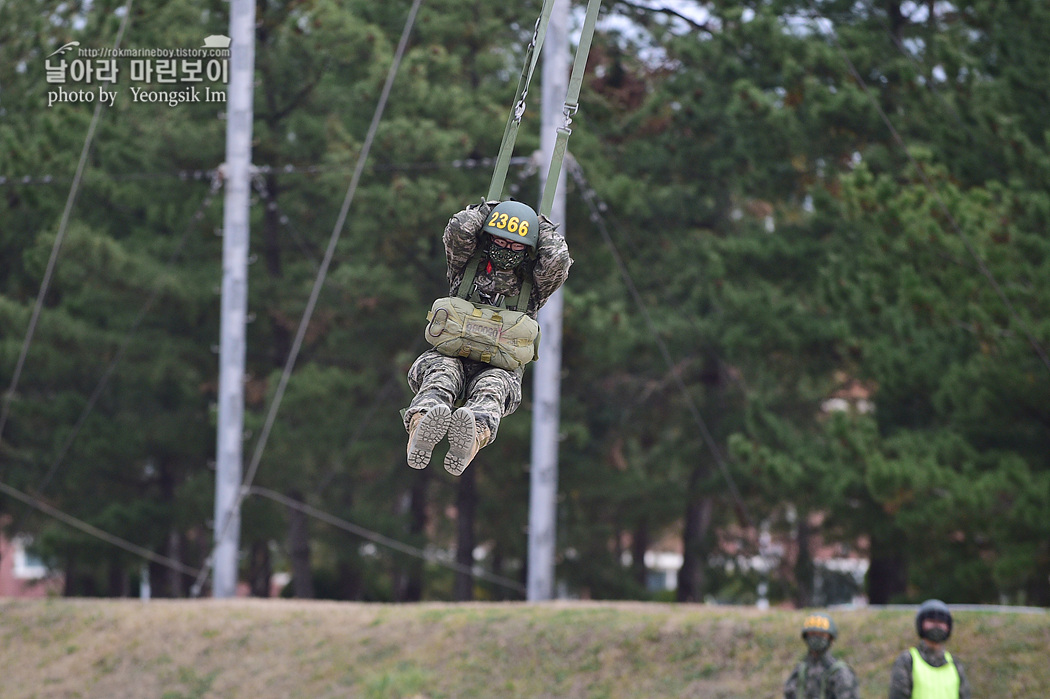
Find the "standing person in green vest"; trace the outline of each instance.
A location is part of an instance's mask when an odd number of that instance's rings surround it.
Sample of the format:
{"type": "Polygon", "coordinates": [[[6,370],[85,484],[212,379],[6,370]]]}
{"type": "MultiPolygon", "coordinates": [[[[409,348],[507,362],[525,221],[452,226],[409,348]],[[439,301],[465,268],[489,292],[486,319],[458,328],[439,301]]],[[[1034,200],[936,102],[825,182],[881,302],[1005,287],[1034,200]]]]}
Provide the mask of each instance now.
{"type": "Polygon", "coordinates": [[[804,619],[801,636],[808,649],[806,654],[793,670],[784,685],[784,699],[858,699],[858,682],[852,669],[843,661],[835,659],[828,650],[838,634],[837,627],[830,615],[814,612],[804,619]]]}
{"type": "Polygon", "coordinates": [[[918,646],[902,652],[892,665],[889,699],[971,699],[971,690],[962,667],[944,647],[952,631],[953,620],[947,604],[939,600],[932,599],[921,603],[915,619],[916,630],[920,639],[918,646]]]}

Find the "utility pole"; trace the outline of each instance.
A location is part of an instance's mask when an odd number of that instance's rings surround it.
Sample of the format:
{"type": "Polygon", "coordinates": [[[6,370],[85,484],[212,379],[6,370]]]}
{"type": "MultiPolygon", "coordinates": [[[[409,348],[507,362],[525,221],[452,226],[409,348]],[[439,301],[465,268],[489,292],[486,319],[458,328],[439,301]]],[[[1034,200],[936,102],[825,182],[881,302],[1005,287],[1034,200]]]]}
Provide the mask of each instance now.
{"type": "MultiPolygon", "coordinates": [[[[527,601],[551,600],[554,595],[559,426],[563,294],[560,289],[549,298],[539,316],[541,335],[540,357],[534,367],[534,399],[531,450],[527,601]]],[[[547,167],[553,155],[557,129],[565,123],[562,110],[568,85],[569,54],[568,21],[570,0],[555,0],[547,32],[542,68],[540,193],[544,190],[547,167]]],[[[551,221],[562,223],[561,234],[565,234],[564,222],[565,218],[564,169],[562,168],[550,213],[551,221]]]]}
{"type": "Polygon", "coordinates": [[[214,519],[214,572],[212,593],[215,598],[233,597],[236,592],[239,544],[244,408],[249,220],[253,109],[255,0],[230,0],[230,82],[228,87],[223,238],[223,268],[219,368],[218,422],[216,441],[216,485],[214,519]]]}

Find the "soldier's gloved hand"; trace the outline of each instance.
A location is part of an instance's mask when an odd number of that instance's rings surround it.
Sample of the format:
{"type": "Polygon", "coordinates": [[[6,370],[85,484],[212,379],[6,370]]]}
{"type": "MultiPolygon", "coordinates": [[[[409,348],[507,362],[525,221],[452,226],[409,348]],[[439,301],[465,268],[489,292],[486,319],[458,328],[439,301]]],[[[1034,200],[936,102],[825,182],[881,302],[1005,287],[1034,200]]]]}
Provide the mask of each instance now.
{"type": "Polygon", "coordinates": [[[476,236],[479,243],[481,242],[482,236],[481,228],[484,224],[492,210],[501,202],[498,201],[483,201],[477,204],[468,205],[467,210],[477,210],[480,216],[481,220],[476,236]]]}
{"type": "Polygon", "coordinates": [[[501,202],[497,201],[488,201],[484,200],[476,204],[472,204],[465,207],[468,209],[477,209],[486,216],[491,210],[493,208],[501,202]]]}

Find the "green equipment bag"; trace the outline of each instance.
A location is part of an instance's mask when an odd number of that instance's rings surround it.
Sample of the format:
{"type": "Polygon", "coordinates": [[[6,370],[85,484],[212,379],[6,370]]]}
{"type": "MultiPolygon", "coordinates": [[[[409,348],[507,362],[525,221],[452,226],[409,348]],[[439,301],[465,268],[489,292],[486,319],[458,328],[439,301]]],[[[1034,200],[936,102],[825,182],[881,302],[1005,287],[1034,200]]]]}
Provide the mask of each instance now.
{"type": "Polygon", "coordinates": [[[436,350],[448,356],[460,357],[486,363],[510,371],[514,371],[537,358],[540,330],[539,323],[523,312],[508,310],[469,301],[458,297],[444,297],[436,300],[427,316],[426,339],[436,350]]]}

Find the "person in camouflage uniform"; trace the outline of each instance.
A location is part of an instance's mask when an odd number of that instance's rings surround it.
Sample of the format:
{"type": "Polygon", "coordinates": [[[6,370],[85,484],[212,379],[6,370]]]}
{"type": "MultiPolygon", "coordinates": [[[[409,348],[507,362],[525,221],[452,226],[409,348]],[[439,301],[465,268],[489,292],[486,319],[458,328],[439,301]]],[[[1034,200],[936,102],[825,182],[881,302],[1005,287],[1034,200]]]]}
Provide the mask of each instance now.
{"type": "Polygon", "coordinates": [[[784,699],[858,699],[859,691],[857,679],[851,668],[843,661],[835,659],[828,650],[837,636],[837,627],[829,615],[816,613],[808,615],[804,620],[801,635],[809,650],[793,670],[784,685],[784,699]]]}
{"type": "MultiPolygon", "coordinates": [[[[429,464],[433,448],[447,435],[450,447],[443,466],[454,475],[460,475],[479,450],[495,440],[501,418],[513,413],[520,403],[523,368],[511,371],[473,360],[445,355],[432,348],[417,358],[408,372],[408,384],[416,396],[402,413],[408,435],[408,465],[419,470],[429,464]],[[463,406],[453,412],[453,406],[463,400],[463,406]]],[[[468,263],[479,249],[486,255],[479,264],[474,283],[483,303],[497,305],[501,297],[516,297],[521,290],[523,276],[531,266],[532,284],[525,313],[533,319],[549,298],[566,280],[572,262],[565,239],[556,230],[556,226],[521,203],[489,201],[468,207],[451,217],[443,233],[450,295],[458,295],[468,263]],[[538,220],[538,237],[535,244],[534,262],[529,263],[526,244],[484,231],[489,215],[501,206],[517,211],[524,210],[538,220]]]]}
{"type": "Polygon", "coordinates": [[[932,599],[921,603],[915,619],[916,630],[920,639],[918,645],[900,653],[894,662],[891,671],[889,699],[928,699],[932,697],[949,697],[961,699],[971,699],[971,689],[962,666],[944,647],[952,631],[953,621],[949,608],[940,600],[932,599]]]}

